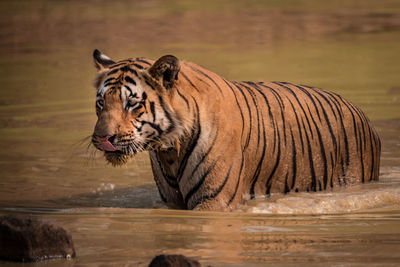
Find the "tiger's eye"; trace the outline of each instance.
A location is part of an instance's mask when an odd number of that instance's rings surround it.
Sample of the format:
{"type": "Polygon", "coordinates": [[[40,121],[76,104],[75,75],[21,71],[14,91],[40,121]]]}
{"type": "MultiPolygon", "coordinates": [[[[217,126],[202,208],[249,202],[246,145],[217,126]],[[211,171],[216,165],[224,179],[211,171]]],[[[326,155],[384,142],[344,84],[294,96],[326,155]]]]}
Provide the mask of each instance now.
{"type": "Polygon", "coordinates": [[[128,102],[128,103],[130,106],[134,106],[136,103],[137,102],[133,99],[129,99],[128,102]]]}

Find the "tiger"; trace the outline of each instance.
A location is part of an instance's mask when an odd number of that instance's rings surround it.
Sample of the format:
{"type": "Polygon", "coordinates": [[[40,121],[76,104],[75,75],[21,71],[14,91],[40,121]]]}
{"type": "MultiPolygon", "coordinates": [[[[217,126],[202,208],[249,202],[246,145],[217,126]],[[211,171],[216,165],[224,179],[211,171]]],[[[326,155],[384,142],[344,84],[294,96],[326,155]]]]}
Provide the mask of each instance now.
{"type": "Polygon", "coordinates": [[[356,106],[336,93],[313,87],[285,82],[271,82],[231,81],[197,64],[181,60],[172,55],[165,55],[155,61],[144,58],[130,58],[115,62],[97,49],[92,53],[97,72],[95,80],[97,121],[91,139],[92,144],[104,153],[105,159],[114,166],[123,165],[138,152],[148,151],[155,182],[161,199],[167,206],[178,209],[214,211],[229,211],[255,197],[268,197],[275,193],[314,192],[378,180],[380,159],[381,143],[379,136],[364,113],[356,106]]]}

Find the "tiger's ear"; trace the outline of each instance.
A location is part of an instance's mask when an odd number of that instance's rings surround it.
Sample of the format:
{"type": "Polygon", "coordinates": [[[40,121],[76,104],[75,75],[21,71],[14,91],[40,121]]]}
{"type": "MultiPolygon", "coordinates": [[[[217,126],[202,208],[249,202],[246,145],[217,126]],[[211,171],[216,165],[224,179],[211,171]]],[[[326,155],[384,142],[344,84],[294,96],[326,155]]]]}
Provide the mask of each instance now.
{"type": "Polygon", "coordinates": [[[165,55],[157,60],[150,68],[148,71],[151,76],[157,80],[163,79],[162,80],[163,86],[167,89],[168,89],[172,88],[175,82],[178,78],[178,74],[180,70],[180,64],[178,58],[172,55],[165,55]]]}
{"type": "Polygon", "coordinates": [[[93,57],[95,66],[98,70],[102,70],[108,68],[108,66],[113,64],[116,63],[107,56],[101,53],[99,50],[95,49],[93,53],[93,57]]]}

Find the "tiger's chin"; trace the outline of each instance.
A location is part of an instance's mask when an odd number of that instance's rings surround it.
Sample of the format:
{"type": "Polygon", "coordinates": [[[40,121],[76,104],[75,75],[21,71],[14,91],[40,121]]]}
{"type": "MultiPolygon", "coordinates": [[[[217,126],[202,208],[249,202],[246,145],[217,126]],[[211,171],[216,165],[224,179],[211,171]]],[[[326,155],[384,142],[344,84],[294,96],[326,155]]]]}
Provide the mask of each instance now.
{"type": "Polygon", "coordinates": [[[121,152],[117,151],[115,152],[111,152],[105,151],[104,154],[105,157],[108,162],[113,166],[120,166],[126,164],[129,160],[131,158],[136,154],[125,154],[121,152]]]}

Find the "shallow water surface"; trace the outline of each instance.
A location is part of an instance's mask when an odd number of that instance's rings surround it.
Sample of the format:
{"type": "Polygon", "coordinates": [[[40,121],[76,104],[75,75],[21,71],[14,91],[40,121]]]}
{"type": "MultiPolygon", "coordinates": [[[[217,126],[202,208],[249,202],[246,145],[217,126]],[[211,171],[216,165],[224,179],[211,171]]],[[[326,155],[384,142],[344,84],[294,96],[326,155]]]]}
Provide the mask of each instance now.
{"type": "MultiPolygon", "coordinates": [[[[108,266],[146,266],[155,255],[163,253],[182,254],[195,258],[205,266],[265,266],[360,265],[396,266],[400,261],[400,125],[400,4],[392,0],[336,1],[329,4],[314,0],[293,1],[289,0],[277,1],[192,1],[57,1],[7,1],[0,1],[0,76],[2,84],[0,95],[0,214],[19,213],[43,215],[64,226],[73,236],[78,257],[72,260],[23,265],[108,266]],[[173,54],[180,58],[198,63],[231,80],[285,81],[312,85],[339,93],[363,109],[380,135],[383,147],[379,182],[347,188],[336,188],[326,192],[273,195],[268,198],[258,197],[228,213],[217,213],[169,210],[160,200],[152,175],[147,153],[140,154],[126,166],[114,168],[106,164],[101,154],[89,146],[90,136],[96,120],[94,107],[95,93],[92,83],[95,74],[91,54],[96,47],[115,59],[142,56],[155,59],[165,54],[173,54]]],[[[20,266],[12,263],[0,262],[4,266],[20,266]]]]}

